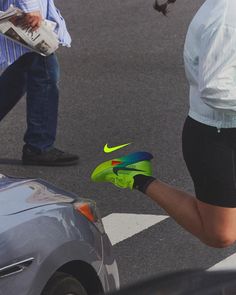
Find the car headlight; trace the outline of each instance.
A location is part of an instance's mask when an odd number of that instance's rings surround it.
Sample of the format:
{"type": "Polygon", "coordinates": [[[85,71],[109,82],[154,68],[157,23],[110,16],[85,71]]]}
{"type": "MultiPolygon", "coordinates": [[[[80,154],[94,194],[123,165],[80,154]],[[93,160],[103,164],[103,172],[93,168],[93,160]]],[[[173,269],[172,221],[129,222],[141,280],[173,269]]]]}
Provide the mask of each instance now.
{"type": "Polygon", "coordinates": [[[77,201],[74,203],[73,204],[75,210],[84,216],[91,222],[96,226],[101,233],[105,233],[105,231],[100,214],[95,202],[91,200],[88,200],[84,201],[77,201]]]}

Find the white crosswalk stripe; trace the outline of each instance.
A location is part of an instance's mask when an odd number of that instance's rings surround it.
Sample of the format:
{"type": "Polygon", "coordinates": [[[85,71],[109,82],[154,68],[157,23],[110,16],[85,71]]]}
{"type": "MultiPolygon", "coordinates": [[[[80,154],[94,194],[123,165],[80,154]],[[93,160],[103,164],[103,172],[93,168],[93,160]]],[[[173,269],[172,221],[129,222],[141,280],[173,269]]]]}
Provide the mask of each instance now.
{"type": "Polygon", "coordinates": [[[229,270],[236,269],[236,253],[232,255],[221,261],[210,268],[208,269],[209,271],[222,270],[229,270]]]}
{"type": "Polygon", "coordinates": [[[168,216],[162,215],[135,214],[113,213],[103,218],[103,224],[113,246],[114,245],[133,236],[134,235],[145,230],[154,225],[168,218],[168,216]]]}
{"type": "MultiPolygon", "coordinates": [[[[170,217],[169,216],[163,215],[139,214],[117,213],[112,213],[102,219],[106,231],[112,244],[115,245],[141,232],[146,230],[152,226],[157,224],[170,217]]],[[[236,253],[232,255],[214,265],[208,269],[208,271],[221,270],[229,270],[236,269],[236,253]]]]}

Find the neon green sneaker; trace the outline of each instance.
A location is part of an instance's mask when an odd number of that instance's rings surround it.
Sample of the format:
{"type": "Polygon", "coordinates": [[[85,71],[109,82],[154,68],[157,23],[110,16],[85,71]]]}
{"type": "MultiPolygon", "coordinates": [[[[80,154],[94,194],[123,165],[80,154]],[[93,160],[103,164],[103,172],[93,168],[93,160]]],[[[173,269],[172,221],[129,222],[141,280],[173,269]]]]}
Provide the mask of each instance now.
{"type": "Polygon", "coordinates": [[[123,157],[104,162],[97,166],[91,175],[91,179],[95,182],[110,182],[118,187],[123,188],[128,188],[133,189],[134,181],[133,177],[139,174],[150,176],[152,175],[152,170],[150,160],[154,157],[150,153],[146,152],[136,152],[123,157]]]}

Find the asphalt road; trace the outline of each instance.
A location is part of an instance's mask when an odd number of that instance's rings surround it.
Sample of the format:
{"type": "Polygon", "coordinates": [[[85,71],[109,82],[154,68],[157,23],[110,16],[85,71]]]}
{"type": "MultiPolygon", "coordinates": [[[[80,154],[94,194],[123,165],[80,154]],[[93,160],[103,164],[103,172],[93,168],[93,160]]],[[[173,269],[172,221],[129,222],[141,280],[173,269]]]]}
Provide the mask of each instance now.
{"type": "MultiPolygon", "coordinates": [[[[73,0],[67,1],[55,0],[67,20],[74,44],[71,49],[62,48],[58,53],[61,64],[61,98],[57,147],[80,154],[80,163],[78,167],[57,168],[33,167],[24,167],[20,165],[22,142],[25,126],[25,103],[24,98],[0,124],[0,172],[11,175],[40,177],[84,197],[95,199],[103,216],[113,213],[165,214],[160,208],[140,193],[120,190],[108,184],[95,184],[90,181],[90,172],[100,162],[132,151],[145,150],[152,152],[154,156],[154,174],[169,183],[193,192],[193,187],[182,157],[181,146],[181,131],[188,109],[188,86],[185,78],[182,55],[184,40],[188,25],[193,15],[204,1],[200,0],[180,0],[172,7],[168,18],[163,17],[152,9],[153,0],[98,0],[73,0]],[[111,155],[103,154],[103,145],[108,142],[111,146],[133,141],[131,146],[111,155]]],[[[114,246],[114,250],[119,266],[122,284],[133,282],[154,274],[169,271],[197,267],[208,268],[236,251],[236,247],[231,247],[225,250],[217,250],[204,246],[196,239],[182,229],[169,218],[164,221],[137,235],[114,246]]]]}

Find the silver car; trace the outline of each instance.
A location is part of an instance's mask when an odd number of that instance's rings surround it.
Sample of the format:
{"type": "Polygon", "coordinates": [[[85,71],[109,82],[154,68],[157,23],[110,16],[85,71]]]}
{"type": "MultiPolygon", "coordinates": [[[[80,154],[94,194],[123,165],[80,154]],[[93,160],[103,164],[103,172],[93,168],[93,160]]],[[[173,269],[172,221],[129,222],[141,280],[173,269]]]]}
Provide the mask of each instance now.
{"type": "Polygon", "coordinates": [[[110,291],[119,288],[119,276],[116,262],[112,254],[112,247],[104,229],[95,204],[92,200],[80,198],[73,194],[60,189],[40,179],[18,179],[0,175],[0,295],[91,295],[110,291]]]}

